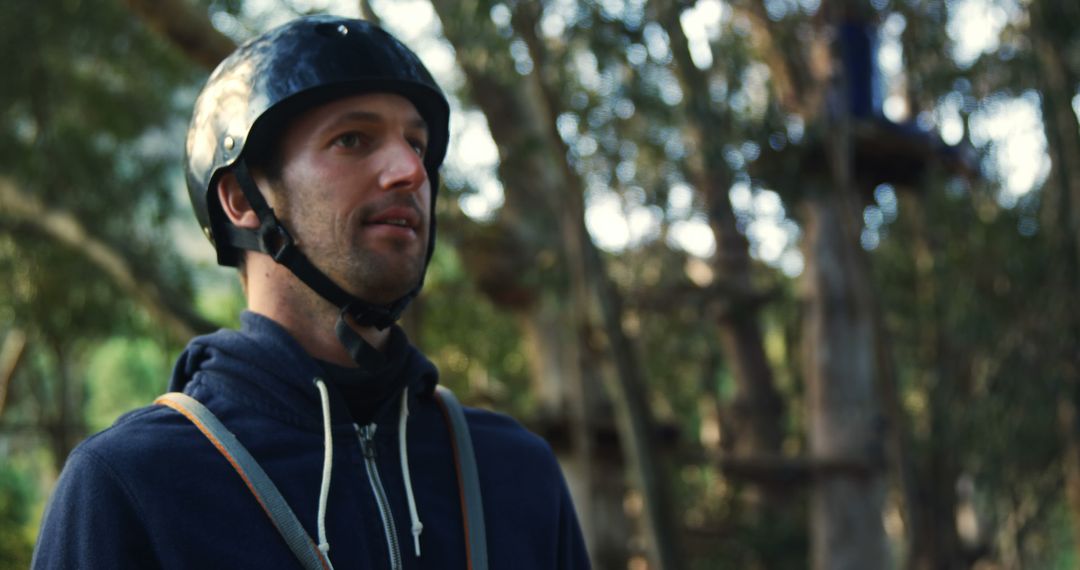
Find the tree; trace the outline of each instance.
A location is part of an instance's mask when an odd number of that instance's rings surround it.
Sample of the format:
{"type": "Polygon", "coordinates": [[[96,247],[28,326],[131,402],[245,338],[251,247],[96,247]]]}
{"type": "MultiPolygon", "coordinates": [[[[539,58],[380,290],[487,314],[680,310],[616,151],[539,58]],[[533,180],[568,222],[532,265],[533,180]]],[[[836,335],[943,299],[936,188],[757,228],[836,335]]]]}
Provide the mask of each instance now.
{"type": "MultiPolygon", "coordinates": [[[[20,374],[7,383],[8,394],[44,397],[31,417],[49,434],[57,467],[83,434],[79,364],[86,343],[110,334],[160,327],[175,342],[212,326],[190,309],[190,281],[177,258],[171,237],[158,229],[168,219],[173,203],[168,165],[175,157],[175,147],[152,143],[166,134],[173,111],[172,90],[160,87],[191,80],[190,68],[156,38],[134,24],[123,9],[111,3],[97,7],[66,3],[35,4],[13,1],[2,9],[7,28],[3,40],[6,53],[33,52],[34,57],[13,59],[1,104],[4,110],[0,147],[7,159],[0,175],[0,258],[7,294],[1,302],[5,329],[26,331],[27,353],[53,361],[55,374],[39,379],[45,385],[17,386],[20,374]],[[88,34],[84,25],[102,31],[88,34]]],[[[10,397],[7,410],[17,415],[26,414],[30,401],[10,397]]]]}
{"type": "MultiPolygon", "coordinates": [[[[878,1],[436,2],[436,42],[452,52],[457,68],[447,86],[470,117],[482,115],[497,147],[504,203],[483,220],[464,215],[474,180],[450,164],[439,201],[440,238],[424,295],[410,311],[409,332],[467,401],[511,410],[553,443],[569,475],[597,567],[800,567],[1014,568],[1075,567],[1079,457],[1076,290],[1080,265],[1075,175],[1080,136],[1072,101],[1078,90],[1076,8],[1049,2],[990,2],[999,47],[965,61],[952,51],[970,3],[935,0],[878,1]],[[1010,190],[1001,147],[1009,142],[986,126],[1012,105],[1041,112],[1050,175],[1023,192],[1010,190]],[[603,210],[627,220],[624,240],[594,222],[603,210]],[[895,62],[878,78],[874,42],[895,62]],[[715,252],[683,237],[692,225],[715,252]]],[[[175,343],[234,310],[229,294],[209,290],[199,268],[175,254],[173,234],[161,230],[183,198],[176,150],[197,85],[236,42],[299,10],[290,3],[130,1],[124,3],[14,2],[2,9],[6,54],[34,47],[39,57],[13,59],[0,130],[0,273],[11,293],[0,304],[0,454],[15,450],[17,478],[0,477],[0,496],[32,497],[16,481],[33,481],[41,448],[57,463],[84,432],[137,402],[101,398],[121,384],[129,394],[150,392],[175,343]]],[[[363,13],[397,27],[396,2],[359,3],[363,13]]],[[[2,527],[33,525],[17,508],[2,527]]]]}

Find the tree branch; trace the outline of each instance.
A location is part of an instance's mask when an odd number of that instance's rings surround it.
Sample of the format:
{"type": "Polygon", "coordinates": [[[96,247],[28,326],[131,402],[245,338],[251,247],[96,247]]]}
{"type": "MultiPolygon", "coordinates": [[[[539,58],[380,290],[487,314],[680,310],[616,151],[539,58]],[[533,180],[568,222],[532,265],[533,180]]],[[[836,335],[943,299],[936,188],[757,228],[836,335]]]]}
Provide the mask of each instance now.
{"type": "Polygon", "coordinates": [[[214,28],[206,14],[202,11],[194,8],[191,3],[184,0],[125,0],[133,13],[140,17],[149,27],[171,42],[193,61],[208,69],[213,69],[236,48],[235,42],[214,28]]]}
{"type": "Polygon", "coordinates": [[[382,27],[381,19],[374,10],[369,0],[359,0],[359,5],[361,18],[374,24],[382,27]]]}
{"type": "Polygon", "coordinates": [[[818,115],[824,91],[822,87],[830,75],[831,65],[827,38],[815,33],[809,38],[806,44],[797,49],[786,44],[778,27],[767,15],[763,3],[751,0],[746,2],[736,2],[732,4],[733,11],[751,24],[750,29],[751,43],[769,69],[775,95],[784,111],[801,115],[808,124],[818,115]]]}
{"type": "Polygon", "coordinates": [[[2,416],[10,389],[11,381],[25,353],[26,343],[26,336],[20,329],[10,329],[0,349],[0,416],[2,416]]]}
{"type": "Polygon", "coordinates": [[[702,454],[688,453],[686,458],[695,463],[704,464],[713,464],[722,471],[725,476],[735,479],[773,485],[787,486],[812,483],[815,479],[839,475],[857,478],[868,478],[876,475],[885,469],[883,458],[869,457],[830,457],[786,456],[778,454],[766,454],[746,456],[729,454],[702,454]]]}
{"type": "Polygon", "coordinates": [[[136,272],[127,258],[112,246],[91,235],[77,218],[69,212],[47,206],[36,197],[20,190],[12,180],[0,176],[0,214],[31,226],[60,243],[81,254],[104,273],[122,290],[130,295],[156,319],[161,323],[171,338],[179,342],[185,342],[194,335],[214,330],[217,326],[202,318],[188,308],[168,299],[179,299],[179,295],[169,293],[167,287],[147,280],[136,272]]]}

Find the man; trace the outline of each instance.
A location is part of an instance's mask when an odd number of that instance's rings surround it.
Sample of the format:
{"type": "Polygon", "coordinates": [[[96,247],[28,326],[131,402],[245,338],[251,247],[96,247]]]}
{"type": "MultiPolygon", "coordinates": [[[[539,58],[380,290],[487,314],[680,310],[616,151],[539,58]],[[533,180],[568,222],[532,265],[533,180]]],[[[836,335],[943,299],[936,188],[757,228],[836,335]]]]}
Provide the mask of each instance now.
{"type": "Polygon", "coordinates": [[[46,513],[34,559],[34,568],[583,568],[589,566],[578,525],[559,467],[546,444],[503,415],[469,409],[462,420],[453,398],[436,389],[437,372],[393,323],[420,289],[435,240],[434,202],[448,139],[448,104],[417,56],[385,32],[367,22],[326,17],[295,20],[242,46],[216,69],[197,101],[187,141],[187,181],[194,208],[223,265],[239,266],[248,304],[241,331],[221,331],[192,341],[175,366],[169,394],[155,405],[132,412],[79,446],[68,460],[46,513]]]}

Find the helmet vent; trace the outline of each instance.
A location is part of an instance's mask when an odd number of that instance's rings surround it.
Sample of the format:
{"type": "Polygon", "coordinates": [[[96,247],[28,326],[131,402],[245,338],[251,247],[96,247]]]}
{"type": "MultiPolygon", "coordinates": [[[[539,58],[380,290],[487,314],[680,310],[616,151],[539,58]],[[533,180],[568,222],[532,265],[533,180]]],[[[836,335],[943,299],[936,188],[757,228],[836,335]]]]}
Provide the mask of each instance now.
{"type": "Polygon", "coordinates": [[[316,33],[328,37],[336,37],[340,36],[343,37],[348,35],[349,29],[345,24],[337,23],[323,23],[315,26],[316,33]]]}

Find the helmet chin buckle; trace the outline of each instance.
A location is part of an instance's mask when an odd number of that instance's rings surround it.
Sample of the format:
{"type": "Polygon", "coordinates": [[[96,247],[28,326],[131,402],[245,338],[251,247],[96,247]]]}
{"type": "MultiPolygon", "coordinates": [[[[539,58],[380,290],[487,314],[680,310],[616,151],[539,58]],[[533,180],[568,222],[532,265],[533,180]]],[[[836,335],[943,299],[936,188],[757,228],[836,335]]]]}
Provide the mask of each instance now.
{"type": "Polygon", "coordinates": [[[260,247],[263,252],[271,256],[276,262],[285,264],[292,258],[296,251],[295,242],[286,228],[275,219],[260,225],[258,231],[258,236],[260,247]]]}
{"type": "Polygon", "coordinates": [[[373,326],[380,330],[384,330],[393,324],[397,319],[397,315],[393,314],[394,310],[374,305],[364,302],[359,302],[355,301],[342,308],[341,313],[342,320],[347,314],[358,326],[373,326]]]}

